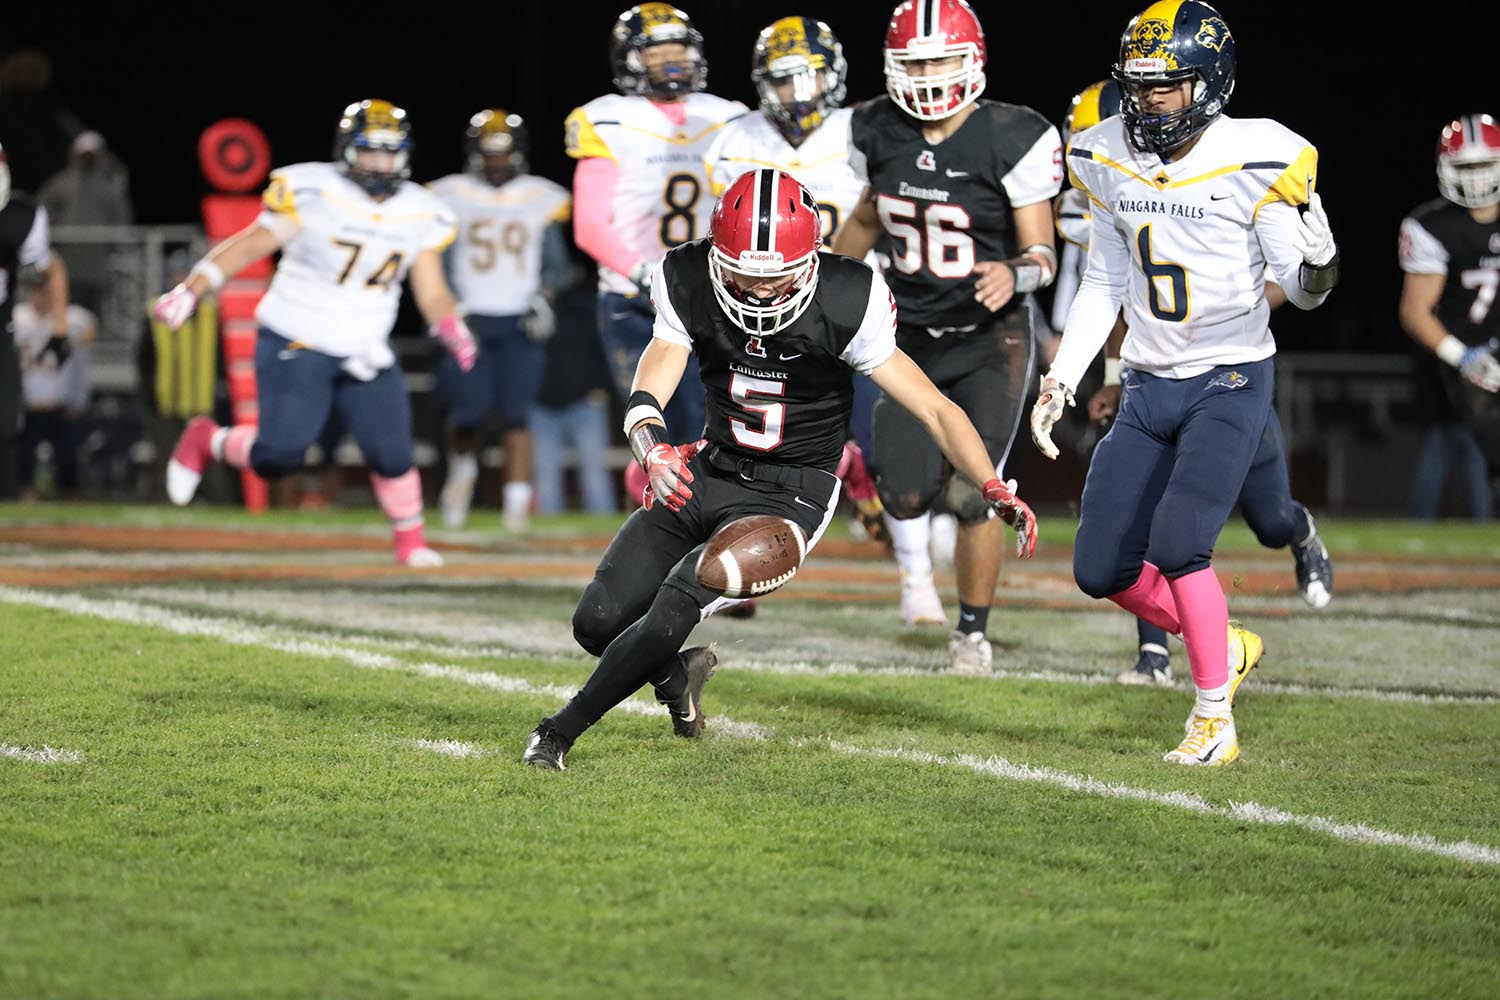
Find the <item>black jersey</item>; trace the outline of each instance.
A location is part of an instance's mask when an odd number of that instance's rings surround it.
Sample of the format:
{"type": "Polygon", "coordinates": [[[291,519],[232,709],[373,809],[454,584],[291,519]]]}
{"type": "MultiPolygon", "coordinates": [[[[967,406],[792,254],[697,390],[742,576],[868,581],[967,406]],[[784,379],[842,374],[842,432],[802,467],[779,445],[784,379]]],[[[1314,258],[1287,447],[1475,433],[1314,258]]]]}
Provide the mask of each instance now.
{"type": "Polygon", "coordinates": [[[1468,345],[1480,345],[1500,336],[1500,248],[1500,220],[1486,224],[1476,222],[1468,209],[1440,198],[1419,206],[1403,220],[1399,250],[1402,271],[1420,274],[1446,274],[1445,284],[1434,313],[1447,331],[1468,345]]]}
{"type": "MultiPolygon", "coordinates": [[[[0,211],[0,332],[9,332],[16,291],[17,272],[24,265],[41,263],[47,251],[45,228],[41,233],[36,232],[40,210],[32,197],[15,191],[0,211]]],[[[8,335],[4,342],[9,343],[8,335]]]]}
{"type": "MultiPolygon", "coordinates": [[[[1019,254],[1012,212],[1014,206],[1049,201],[1059,192],[1063,176],[1062,147],[1057,131],[1045,118],[1027,107],[981,100],[957,131],[936,146],[924,139],[921,124],[885,96],[861,104],[852,114],[853,167],[867,179],[884,232],[876,247],[892,259],[886,277],[899,305],[901,324],[935,328],[961,327],[983,321],[992,314],[974,299],[974,262],[1004,260],[1019,254]]],[[[1022,300],[1018,295],[1002,311],[1018,308],[1022,300]]]]}
{"type": "Polygon", "coordinates": [[[835,470],[847,438],[853,398],[853,372],[869,373],[895,351],[895,303],[881,276],[858,259],[821,252],[818,283],[808,308],[792,324],[770,336],[752,337],[731,321],[714,296],[709,268],[707,239],[687,243],[669,252],[653,278],[652,297],[657,313],[653,336],[689,347],[696,353],[707,399],[706,439],[735,455],[785,465],[835,470]]]}

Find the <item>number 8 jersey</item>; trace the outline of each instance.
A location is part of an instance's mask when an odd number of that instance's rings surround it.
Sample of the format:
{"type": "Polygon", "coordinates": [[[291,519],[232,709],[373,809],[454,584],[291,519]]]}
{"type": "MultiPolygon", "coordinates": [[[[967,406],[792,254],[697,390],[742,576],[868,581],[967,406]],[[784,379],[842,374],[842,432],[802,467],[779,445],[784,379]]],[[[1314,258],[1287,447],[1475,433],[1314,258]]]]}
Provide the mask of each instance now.
{"type": "Polygon", "coordinates": [[[259,224],[284,238],[276,273],[256,312],[256,321],[284,337],[334,357],[385,358],[389,349],[382,349],[397,315],[401,284],[418,252],[428,249],[441,251],[456,238],[456,218],[439,198],[418,184],[405,182],[388,198],[378,203],[330,163],[302,163],[274,170],[264,194],[259,224]]]}
{"type": "MultiPolygon", "coordinates": [[[[604,95],[573,111],[565,122],[566,153],[577,160],[606,157],[621,167],[612,206],[612,228],[646,261],[655,262],[672,248],[705,236],[714,201],[709,189],[703,160],[713,139],[724,123],[748,112],[743,104],[702,93],[691,93],[685,98],[685,122],[678,127],[648,98],[630,95],[604,95]]],[[[637,288],[629,278],[601,265],[599,291],[633,295],[637,288]]]]}

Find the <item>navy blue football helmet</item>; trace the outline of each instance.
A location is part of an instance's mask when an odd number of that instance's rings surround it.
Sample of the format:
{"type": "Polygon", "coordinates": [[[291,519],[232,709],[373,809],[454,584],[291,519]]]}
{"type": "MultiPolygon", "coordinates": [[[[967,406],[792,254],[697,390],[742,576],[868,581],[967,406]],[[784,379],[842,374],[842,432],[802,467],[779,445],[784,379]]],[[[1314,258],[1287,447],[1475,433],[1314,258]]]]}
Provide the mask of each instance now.
{"type": "Polygon", "coordinates": [[[1121,112],[1130,141],[1139,151],[1165,154],[1198,135],[1222,113],[1234,89],[1236,62],[1235,41],[1225,21],[1212,6],[1199,0],[1160,0],[1132,19],[1122,36],[1119,59],[1111,74],[1121,85],[1121,112]],[[1150,114],[1142,110],[1138,97],[1152,86],[1176,84],[1192,81],[1192,101],[1187,107],[1168,113],[1150,114]]]}
{"type": "Polygon", "coordinates": [[[498,108],[489,108],[472,115],[464,140],[464,152],[467,172],[497,187],[529,170],[529,133],[521,116],[498,108]]]}
{"type": "Polygon", "coordinates": [[[762,108],[790,141],[796,143],[821,125],[829,111],[842,105],[846,92],[847,66],[840,43],[827,24],[810,18],[792,16],[779,19],[759,33],[752,55],[752,80],[757,88],[762,108]],[[790,100],[783,100],[780,90],[788,85],[791,89],[790,100]]]}
{"type": "Polygon", "coordinates": [[[702,54],[703,37],[686,14],[668,3],[654,2],[637,5],[619,15],[610,38],[610,51],[614,85],[624,94],[666,99],[705,90],[708,66],[702,54]],[[687,47],[687,56],[683,61],[668,63],[656,74],[649,72],[642,58],[643,50],[662,43],[676,43],[687,47]]]}
{"type": "Polygon", "coordinates": [[[373,197],[391,194],[410,176],[413,145],[410,125],[404,110],[384,100],[366,100],[347,106],[337,128],[334,145],[334,162],[346,176],[373,197]],[[358,153],[363,150],[391,153],[390,169],[378,170],[359,163],[358,153]]]}

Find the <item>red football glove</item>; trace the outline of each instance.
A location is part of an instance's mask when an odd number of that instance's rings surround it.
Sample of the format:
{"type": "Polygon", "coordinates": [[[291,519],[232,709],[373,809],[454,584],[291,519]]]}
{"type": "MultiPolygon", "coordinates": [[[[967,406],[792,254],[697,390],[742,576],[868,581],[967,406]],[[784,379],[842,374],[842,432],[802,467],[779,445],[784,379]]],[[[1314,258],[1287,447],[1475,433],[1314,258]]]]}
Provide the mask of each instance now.
{"type": "Polygon", "coordinates": [[[1037,542],[1037,529],[1035,515],[1026,503],[1015,495],[1016,481],[1003,482],[996,477],[983,484],[981,491],[984,499],[1003,521],[1015,529],[1017,537],[1016,553],[1018,558],[1028,558],[1034,554],[1037,542]]]}
{"type": "Polygon", "coordinates": [[[678,446],[662,443],[655,446],[647,453],[643,465],[649,483],[643,493],[642,504],[648,511],[658,499],[674,512],[682,510],[686,503],[694,495],[686,484],[692,482],[694,477],[686,465],[707,442],[701,440],[678,446]]]}

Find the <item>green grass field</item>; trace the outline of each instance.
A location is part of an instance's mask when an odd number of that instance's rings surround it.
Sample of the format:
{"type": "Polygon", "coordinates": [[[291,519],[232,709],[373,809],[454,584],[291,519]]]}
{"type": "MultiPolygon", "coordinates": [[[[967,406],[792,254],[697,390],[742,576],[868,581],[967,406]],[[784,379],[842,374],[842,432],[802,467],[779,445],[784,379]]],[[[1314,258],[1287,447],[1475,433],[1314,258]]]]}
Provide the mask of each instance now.
{"type": "Polygon", "coordinates": [[[568,617],[613,519],[559,518],[524,539],[502,537],[486,511],[473,531],[434,534],[450,565],[430,574],[391,568],[378,517],[367,511],[251,516],[218,508],[0,507],[0,998],[18,997],[971,997],[1493,997],[1500,994],[1500,600],[1500,528],[1377,522],[1323,524],[1337,567],[1334,606],[1314,613],[1297,598],[1286,553],[1260,551],[1242,527],[1227,530],[1215,565],[1231,576],[1230,610],[1266,638],[1268,654],[1236,702],[1244,756],[1229,768],[1196,771],[1163,764],[1191,702],[1186,688],[1124,689],[1109,680],[1133,659],[1133,622],[1070,588],[1067,519],[1047,518],[1036,564],[1008,568],[992,624],[996,677],[946,676],[945,634],[900,624],[892,569],[874,551],[836,537],[752,621],[708,620],[693,640],[718,642],[722,667],[705,694],[709,739],[675,741],[664,713],[643,694],[609,716],[573,749],[566,774],[538,773],[518,763],[527,732],[574,691],[593,666],[570,639],[568,617]]]}

